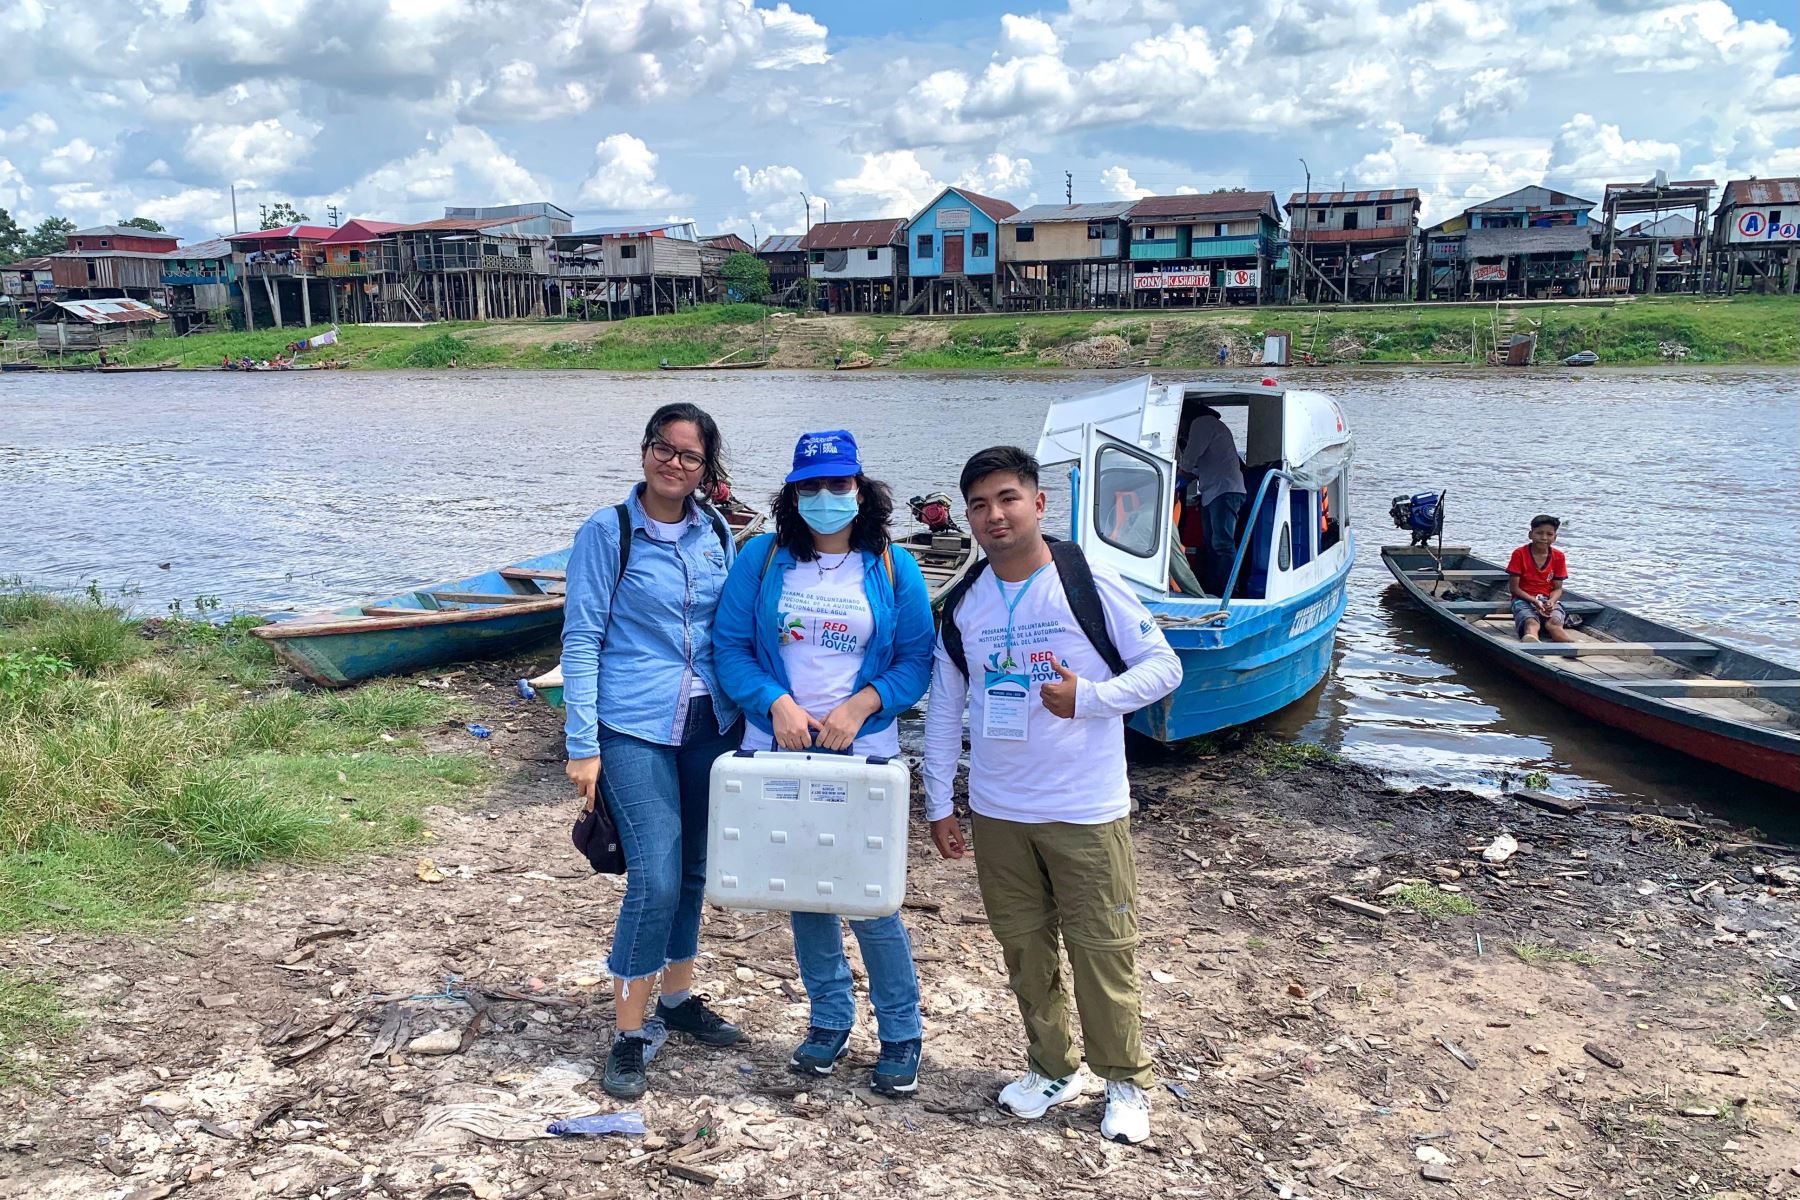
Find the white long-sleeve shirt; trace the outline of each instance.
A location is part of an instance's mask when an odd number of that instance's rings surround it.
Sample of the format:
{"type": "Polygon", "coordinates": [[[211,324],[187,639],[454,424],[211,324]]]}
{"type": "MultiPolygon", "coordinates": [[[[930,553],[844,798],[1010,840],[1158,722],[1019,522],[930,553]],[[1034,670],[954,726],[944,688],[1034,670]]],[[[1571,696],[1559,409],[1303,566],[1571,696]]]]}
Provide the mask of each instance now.
{"type": "Polygon", "coordinates": [[[969,714],[969,795],[971,808],[982,816],[1024,823],[1104,823],[1127,815],[1130,803],[1121,718],[1172,693],[1182,680],[1181,664],[1152,616],[1121,577],[1101,564],[1091,565],[1109,632],[1128,669],[1116,678],[1076,624],[1053,566],[1026,584],[998,584],[990,569],[977,578],[955,612],[971,673],[965,678],[938,638],[926,721],[924,774],[928,820],[950,816],[955,776],[961,755],[964,712],[969,714]],[[989,735],[1007,732],[1007,720],[989,728],[988,691],[1028,682],[1023,739],[989,735]],[[1058,718],[1042,705],[1041,684],[1058,678],[1052,658],[1079,676],[1074,719],[1058,718]],[[1008,653],[1008,601],[1017,602],[1011,616],[1011,649],[1008,653]]]}

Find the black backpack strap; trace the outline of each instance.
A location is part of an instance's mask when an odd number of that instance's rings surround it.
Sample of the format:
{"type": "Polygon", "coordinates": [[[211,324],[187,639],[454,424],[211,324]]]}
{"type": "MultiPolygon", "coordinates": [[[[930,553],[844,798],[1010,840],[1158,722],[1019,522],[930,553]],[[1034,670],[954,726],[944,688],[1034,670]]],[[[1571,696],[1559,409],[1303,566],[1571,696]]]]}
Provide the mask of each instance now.
{"type": "Polygon", "coordinates": [[[628,504],[622,503],[614,507],[618,526],[618,552],[617,571],[613,587],[613,594],[616,598],[618,589],[625,575],[629,561],[633,531],[631,515],[628,504]]]}
{"type": "Polygon", "coordinates": [[[955,619],[956,610],[973,583],[989,566],[987,558],[981,558],[974,563],[960,580],[955,583],[945,595],[939,607],[938,628],[947,653],[965,677],[969,676],[965,650],[960,630],[955,619]]]}
{"type": "Polygon", "coordinates": [[[730,528],[728,523],[717,509],[709,505],[701,504],[701,509],[708,517],[715,533],[720,543],[722,552],[729,556],[732,536],[730,528]]]}
{"type": "Polygon", "coordinates": [[[1073,542],[1055,541],[1050,544],[1051,555],[1061,582],[1065,596],[1079,628],[1115,676],[1124,674],[1128,667],[1108,632],[1104,611],[1091,569],[1081,548],[1073,542]]]}

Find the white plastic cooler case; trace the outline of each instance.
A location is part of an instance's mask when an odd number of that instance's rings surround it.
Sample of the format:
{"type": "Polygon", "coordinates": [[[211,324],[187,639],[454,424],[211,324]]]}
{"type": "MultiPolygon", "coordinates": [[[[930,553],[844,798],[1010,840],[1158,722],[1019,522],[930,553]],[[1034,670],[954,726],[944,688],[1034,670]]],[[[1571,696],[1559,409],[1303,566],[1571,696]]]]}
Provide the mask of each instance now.
{"type": "Polygon", "coordinates": [[[904,897],[911,773],[902,761],[825,753],[774,751],[725,755],[716,760],[711,771],[706,900],[729,908],[833,913],[857,919],[897,913],[904,897]]]}

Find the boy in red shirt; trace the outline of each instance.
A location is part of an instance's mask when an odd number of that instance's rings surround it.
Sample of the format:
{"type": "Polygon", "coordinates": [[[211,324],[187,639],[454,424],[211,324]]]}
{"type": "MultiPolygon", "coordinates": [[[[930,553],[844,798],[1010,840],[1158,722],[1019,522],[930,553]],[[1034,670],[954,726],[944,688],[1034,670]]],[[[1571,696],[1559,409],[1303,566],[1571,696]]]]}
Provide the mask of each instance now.
{"type": "Polygon", "coordinates": [[[1528,543],[1515,549],[1506,569],[1510,577],[1510,593],[1516,632],[1523,641],[1537,642],[1541,627],[1552,642],[1573,642],[1565,628],[1567,613],[1561,602],[1567,570],[1563,552],[1554,546],[1560,526],[1559,518],[1539,514],[1532,519],[1528,543]]]}

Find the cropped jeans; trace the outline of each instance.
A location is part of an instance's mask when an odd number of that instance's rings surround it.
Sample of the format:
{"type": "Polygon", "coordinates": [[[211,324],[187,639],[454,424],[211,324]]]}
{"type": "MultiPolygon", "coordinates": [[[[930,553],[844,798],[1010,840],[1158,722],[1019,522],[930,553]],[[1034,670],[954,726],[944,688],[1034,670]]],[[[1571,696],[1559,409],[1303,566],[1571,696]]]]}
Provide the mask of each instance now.
{"type": "MultiPolygon", "coordinates": [[[[866,920],[851,919],[848,924],[857,939],[868,976],[871,1003],[877,1018],[878,1037],[884,1042],[906,1041],[922,1037],[918,982],[908,934],[898,913],[866,920]]],[[[834,914],[794,912],[792,922],[796,959],[811,1005],[811,1026],[847,1031],[854,1027],[856,1012],[850,968],[844,952],[841,918],[834,914]]]]}
{"type": "Polygon", "coordinates": [[[598,737],[602,763],[600,788],[619,832],[627,866],[627,889],[620,908],[608,965],[612,975],[628,983],[657,975],[667,965],[695,958],[704,892],[710,772],[715,759],[736,749],[741,736],[739,724],[719,732],[710,697],[697,697],[689,703],[680,746],[653,743],[599,726],[598,737]]]}

